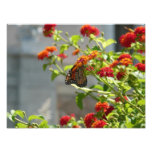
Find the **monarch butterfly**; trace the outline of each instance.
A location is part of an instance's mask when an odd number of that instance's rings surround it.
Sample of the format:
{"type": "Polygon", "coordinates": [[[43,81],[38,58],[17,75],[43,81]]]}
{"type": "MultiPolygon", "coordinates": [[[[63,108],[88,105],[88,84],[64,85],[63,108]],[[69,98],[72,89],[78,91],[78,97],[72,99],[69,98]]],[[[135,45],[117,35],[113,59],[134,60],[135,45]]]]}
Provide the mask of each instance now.
{"type": "Polygon", "coordinates": [[[87,85],[87,79],[84,73],[84,66],[83,66],[76,68],[75,64],[70,71],[68,73],[66,77],[65,82],[66,85],[75,84],[80,87],[83,87],[87,85]]]}

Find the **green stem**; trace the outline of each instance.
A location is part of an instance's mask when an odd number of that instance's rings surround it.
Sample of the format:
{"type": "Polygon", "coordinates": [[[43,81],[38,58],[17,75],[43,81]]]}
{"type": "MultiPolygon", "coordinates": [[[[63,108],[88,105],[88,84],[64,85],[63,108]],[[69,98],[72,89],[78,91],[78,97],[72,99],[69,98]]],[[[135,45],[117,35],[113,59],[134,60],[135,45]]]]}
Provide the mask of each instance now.
{"type": "Polygon", "coordinates": [[[93,39],[96,43],[98,47],[99,47],[101,51],[103,50],[100,45],[96,39],[93,39]]]}
{"type": "Polygon", "coordinates": [[[66,76],[66,73],[61,69],[59,65],[55,63],[54,65],[55,65],[62,75],[66,76]]]}
{"type": "Polygon", "coordinates": [[[15,117],[14,119],[19,122],[23,124],[27,125],[29,124],[15,117]]]}
{"type": "Polygon", "coordinates": [[[136,92],[137,93],[143,98],[144,98],[143,93],[142,95],[136,87],[133,87],[133,88],[136,92]]]}
{"type": "Polygon", "coordinates": [[[75,88],[83,91],[87,93],[92,92],[101,93],[102,94],[114,96],[115,95],[110,92],[103,91],[99,90],[95,90],[88,88],[83,87],[83,88],[76,86],[78,85],[72,84],[70,85],[74,87],[75,87],[75,88]]]}

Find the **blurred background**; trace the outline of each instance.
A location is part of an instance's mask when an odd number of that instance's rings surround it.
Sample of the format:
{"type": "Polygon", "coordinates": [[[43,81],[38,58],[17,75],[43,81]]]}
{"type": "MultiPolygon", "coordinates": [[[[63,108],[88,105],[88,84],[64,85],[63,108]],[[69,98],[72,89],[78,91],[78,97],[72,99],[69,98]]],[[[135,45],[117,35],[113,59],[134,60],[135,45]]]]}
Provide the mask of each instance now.
{"type": "MultiPolygon", "coordinates": [[[[62,76],[56,77],[55,81],[51,82],[51,73],[49,70],[43,71],[42,66],[44,62],[37,59],[37,53],[43,50],[46,46],[50,46],[53,42],[53,38],[47,38],[43,36],[42,31],[43,25],[7,25],[7,109],[8,113],[11,109],[19,109],[25,111],[28,116],[32,114],[40,114],[44,116],[48,120],[49,124],[59,124],[59,118],[64,115],[75,113],[77,119],[84,117],[86,113],[94,112],[94,106],[96,101],[88,97],[83,101],[84,105],[84,109],[80,110],[77,106],[75,102],[76,91],[73,87],[69,85],[65,85],[65,78],[62,76]]],[[[95,25],[99,30],[104,32],[105,36],[103,36],[107,39],[111,38],[116,40],[118,42],[120,36],[128,31],[123,28],[126,26],[134,29],[137,25],[130,25],[95,25]]],[[[56,29],[61,30],[70,34],[68,35],[76,35],[80,33],[80,29],[82,25],[57,25],[56,29]]],[[[67,52],[68,56],[64,61],[65,64],[74,64],[77,58],[72,56],[73,48],[69,48],[67,52]]],[[[118,43],[107,47],[107,51],[118,51],[122,48],[118,43]]],[[[96,83],[94,79],[89,77],[88,80],[88,86],[92,85],[96,83]]],[[[8,119],[7,124],[7,128],[12,128],[13,125],[8,119]]],[[[83,46],[84,48],[87,42],[85,40],[83,46]]]]}

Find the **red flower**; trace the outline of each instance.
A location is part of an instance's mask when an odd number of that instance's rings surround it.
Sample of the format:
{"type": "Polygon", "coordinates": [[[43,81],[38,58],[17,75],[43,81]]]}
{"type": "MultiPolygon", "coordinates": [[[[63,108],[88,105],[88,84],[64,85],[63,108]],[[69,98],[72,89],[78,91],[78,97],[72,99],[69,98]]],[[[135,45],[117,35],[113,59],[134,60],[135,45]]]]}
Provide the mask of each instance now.
{"type": "Polygon", "coordinates": [[[107,115],[113,111],[114,109],[114,107],[113,106],[109,106],[106,111],[105,114],[106,115],[107,115]]]}
{"type": "Polygon", "coordinates": [[[137,67],[138,70],[141,71],[145,72],[145,64],[141,63],[138,63],[134,66],[137,67]]]}
{"type": "Polygon", "coordinates": [[[91,127],[94,128],[103,128],[107,123],[103,120],[98,120],[94,122],[91,127]]]}
{"type": "Polygon", "coordinates": [[[54,46],[48,46],[48,48],[47,46],[45,50],[47,50],[49,52],[54,53],[52,52],[57,51],[57,48],[54,46]]]}
{"type": "Polygon", "coordinates": [[[137,41],[141,42],[145,42],[145,27],[141,26],[139,27],[138,27],[134,30],[134,34],[135,33],[137,37],[137,41]]]}
{"type": "Polygon", "coordinates": [[[87,113],[89,114],[85,115],[84,120],[85,125],[87,128],[91,128],[92,123],[98,119],[96,118],[94,113],[87,113]]]}
{"type": "Polygon", "coordinates": [[[70,121],[71,117],[67,115],[66,116],[62,116],[60,119],[60,124],[61,126],[66,125],[68,125],[66,124],[70,121]]]}
{"type": "Polygon", "coordinates": [[[134,31],[134,32],[136,35],[139,34],[145,34],[145,27],[141,26],[137,27],[134,31]]]}
{"type": "MultiPolygon", "coordinates": [[[[82,56],[78,58],[75,64],[76,65],[75,68],[80,67],[83,65],[86,65],[89,60],[88,56],[86,55],[82,55],[82,56]]],[[[74,70],[74,69],[73,68],[73,70],[74,70]]]]}
{"type": "Polygon", "coordinates": [[[133,32],[129,32],[121,36],[119,40],[121,45],[124,47],[131,47],[131,43],[134,43],[136,38],[136,36],[133,32]]]}
{"type": "Polygon", "coordinates": [[[42,59],[47,58],[49,57],[49,52],[45,50],[42,51],[37,54],[37,58],[40,60],[44,60],[42,59]]]}
{"type": "Polygon", "coordinates": [[[142,36],[138,36],[137,40],[140,42],[145,42],[145,35],[140,35],[142,36]]]}
{"type": "Polygon", "coordinates": [[[109,67],[104,67],[100,69],[101,70],[96,73],[100,75],[100,77],[108,76],[106,77],[114,77],[113,72],[113,70],[109,67]]]}
{"type": "Polygon", "coordinates": [[[96,113],[97,112],[98,112],[102,110],[105,112],[106,112],[109,106],[110,105],[106,102],[100,103],[102,102],[97,102],[95,106],[96,113]]]}
{"type": "Polygon", "coordinates": [[[67,57],[67,55],[66,55],[62,53],[63,54],[56,55],[62,59],[68,58],[67,57]]]}
{"type": "Polygon", "coordinates": [[[92,53],[88,55],[89,60],[93,59],[98,55],[98,51],[96,50],[95,50],[91,52],[92,53]]]}
{"type": "Polygon", "coordinates": [[[53,35],[55,30],[56,24],[45,24],[43,28],[43,33],[45,37],[52,37],[52,35],[53,35]]]}
{"type": "Polygon", "coordinates": [[[114,110],[114,107],[113,106],[109,106],[106,111],[105,114],[105,116],[104,114],[102,118],[106,120],[107,120],[106,116],[114,110]]]}
{"type": "MultiPolygon", "coordinates": [[[[115,102],[121,102],[121,98],[120,97],[116,97],[115,100],[115,102]]],[[[128,100],[127,96],[124,96],[125,99],[128,100]]],[[[125,101],[123,100],[122,100],[123,102],[125,101]]]]}
{"type": "Polygon", "coordinates": [[[91,28],[90,34],[95,34],[93,35],[98,36],[100,33],[100,31],[98,30],[99,29],[93,26],[91,28]]]}
{"type": "Polygon", "coordinates": [[[89,37],[90,35],[91,34],[95,34],[93,35],[98,36],[100,32],[99,31],[96,27],[89,25],[83,25],[80,30],[80,33],[84,36],[85,36],[89,37]]]}
{"type": "Polygon", "coordinates": [[[125,76],[126,72],[122,71],[120,72],[118,72],[116,76],[118,80],[122,80],[120,79],[123,78],[125,76]]]}
{"type": "Polygon", "coordinates": [[[133,64],[132,60],[129,58],[124,58],[122,59],[121,59],[119,63],[122,65],[128,66],[129,64],[133,64]]]}
{"type": "Polygon", "coordinates": [[[73,51],[72,55],[74,56],[78,54],[80,51],[79,49],[75,49],[77,50],[73,51]]]}
{"type": "Polygon", "coordinates": [[[108,66],[112,68],[113,68],[118,65],[119,61],[118,60],[114,60],[116,61],[112,61],[114,62],[108,66]]]}
{"type": "Polygon", "coordinates": [[[130,58],[131,59],[132,58],[130,54],[121,54],[118,59],[119,60],[126,58],[130,58]]]}

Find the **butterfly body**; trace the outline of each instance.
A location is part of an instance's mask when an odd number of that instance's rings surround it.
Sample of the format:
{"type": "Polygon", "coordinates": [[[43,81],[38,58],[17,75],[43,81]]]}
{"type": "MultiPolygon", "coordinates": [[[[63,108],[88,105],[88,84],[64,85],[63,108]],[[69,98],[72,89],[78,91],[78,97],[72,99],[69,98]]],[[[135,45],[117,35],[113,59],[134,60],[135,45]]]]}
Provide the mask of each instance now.
{"type": "Polygon", "coordinates": [[[87,79],[84,73],[84,66],[78,67],[77,67],[74,65],[70,71],[68,73],[66,77],[65,83],[66,85],[75,84],[80,87],[83,87],[87,85],[87,79]]]}

